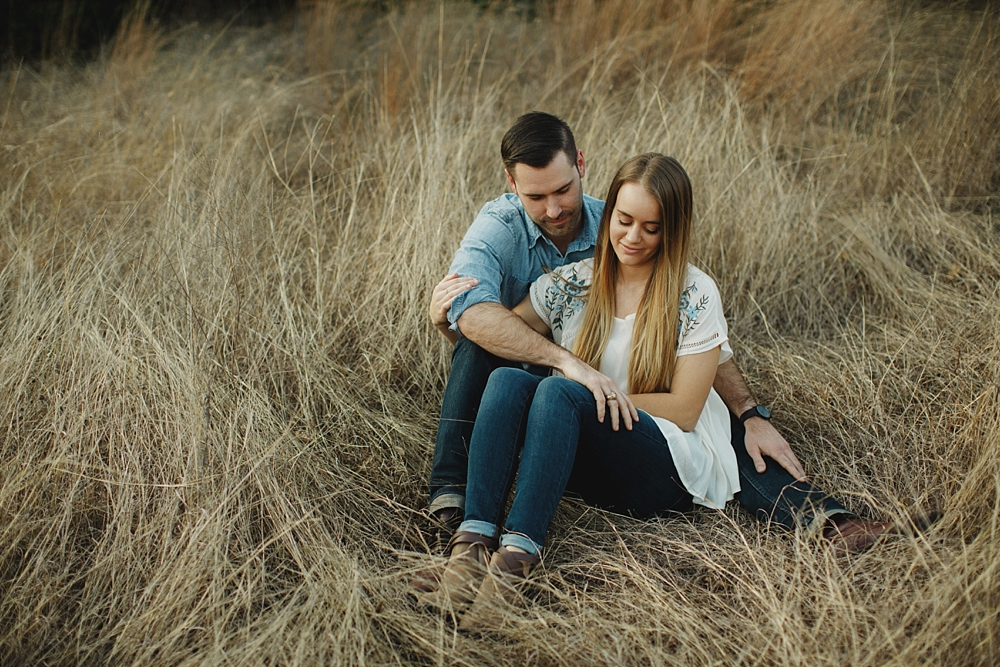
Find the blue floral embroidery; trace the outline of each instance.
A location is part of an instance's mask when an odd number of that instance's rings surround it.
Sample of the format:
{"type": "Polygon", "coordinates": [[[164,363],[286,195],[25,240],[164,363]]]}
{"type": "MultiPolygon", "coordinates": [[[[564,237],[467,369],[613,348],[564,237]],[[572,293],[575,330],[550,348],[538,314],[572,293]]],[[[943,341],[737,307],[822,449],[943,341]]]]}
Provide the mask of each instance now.
{"type": "Polygon", "coordinates": [[[569,271],[559,271],[552,274],[552,283],[545,289],[545,307],[551,314],[551,328],[554,332],[563,330],[565,322],[582,310],[583,302],[580,297],[586,292],[586,283],[578,274],[575,266],[569,271]]]}
{"type": "Polygon", "coordinates": [[[680,309],[678,325],[678,334],[681,339],[686,336],[697,327],[699,314],[707,309],[709,301],[709,295],[704,295],[696,301],[694,301],[694,296],[698,291],[697,285],[693,283],[685,289],[680,298],[680,309]]]}

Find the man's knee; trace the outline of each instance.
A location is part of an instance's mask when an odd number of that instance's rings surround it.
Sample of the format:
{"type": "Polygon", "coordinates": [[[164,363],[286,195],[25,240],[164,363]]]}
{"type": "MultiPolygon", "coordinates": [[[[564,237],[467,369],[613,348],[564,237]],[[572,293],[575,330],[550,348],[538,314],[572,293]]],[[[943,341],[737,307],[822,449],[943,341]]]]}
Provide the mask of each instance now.
{"type": "Polygon", "coordinates": [[[466,337],[462,336],[455,344],[452,351],[452,360],[454,365],[456,360],[472,360],[480,358],[487,360],[490,356],[488,352],[466,337]]]}

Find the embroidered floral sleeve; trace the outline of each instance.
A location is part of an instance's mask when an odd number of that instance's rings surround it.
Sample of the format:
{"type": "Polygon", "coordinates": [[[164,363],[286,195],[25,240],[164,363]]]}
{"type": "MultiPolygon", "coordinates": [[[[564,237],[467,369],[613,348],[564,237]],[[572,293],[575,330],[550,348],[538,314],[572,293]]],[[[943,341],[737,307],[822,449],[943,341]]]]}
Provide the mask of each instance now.
{"type": "Polygon", "coordinates": [[[688,285],[681,295],[678,328],[678,353],[695,353],[709,350],[728,341],[728,329],[722,311],[718,289],[713,281],[707,275],[691,266],[688,273],[688,285]]]}
{"type": "Polygon", "coordinates": [[[561,267],[540,277],[532,286],[530,292],[532,304],[540,318],[548,325],[557,340],[561,338],[561,334],[570,321],[582,311],[584,302],[582,298],[586,291],[590,277],[582,261],[561,267]]]}
{"type": "Polygon", "coordinates": [[[586,292],[586,285],[584,280],[579,274],[576,264],[569,266],[567,270],[553,272],[553,279],[545,291],[545,307],[552,313],[551,322],[551,328],[554,332],[562,330],[566,322],[582,311],[583,303],[581,296],[586,292]]]}

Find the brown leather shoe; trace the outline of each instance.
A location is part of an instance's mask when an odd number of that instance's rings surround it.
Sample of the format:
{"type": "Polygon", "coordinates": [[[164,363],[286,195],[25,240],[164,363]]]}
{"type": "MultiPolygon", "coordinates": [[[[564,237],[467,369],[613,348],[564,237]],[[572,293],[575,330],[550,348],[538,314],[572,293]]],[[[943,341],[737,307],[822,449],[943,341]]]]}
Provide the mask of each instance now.
{"type": "Polygon", "coordinates": [[[520,594],[518,590],[532,570],[541,561],[537,555],[508,550],[502,546],[494,553],[490,562],[488,572],[468,612],[462,617],[459,627],[464,630],[474,630],[499,627],[502,618],[499,613],[499,606],[516,602],[520,594]]]}
{"type": "Polygon", "coordinates": [[[894,522],[874,521],[868,521],[853,517],[834,519],[832,523],[823,530],[823,537],[828,540],[835,556],[839,557],[851,554],[858,554],[867,551],[884,535],[899,532],[899,528],[894,522]]]}
{"type": "Polygon", "coordinates": [[[434,581],[422,572],[422,587],[417,585],[417,579],[411,582],[411,588],[419,591],[417,597],[422,603],[439,608],[462,609],[470,604],[480,583],[485,575],[490,556],[497,545],[497,540],[467,531],[460,531],[453,535],[448,545],[449,558],[438,578],[434,581]]]}
{"type": "Polygon", "coordinates": [[[431,547],[436,551],[440,550],[447,554],[446,546],[463,520],[463,510],[458,507],[444,507],[428,515],[431,537],[431,547]]]}

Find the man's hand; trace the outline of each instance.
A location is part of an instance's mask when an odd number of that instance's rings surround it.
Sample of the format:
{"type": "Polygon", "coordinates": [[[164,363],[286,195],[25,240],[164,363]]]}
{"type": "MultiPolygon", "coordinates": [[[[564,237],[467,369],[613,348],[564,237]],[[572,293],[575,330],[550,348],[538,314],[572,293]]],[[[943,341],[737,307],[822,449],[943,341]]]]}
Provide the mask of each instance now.
{"type": "Polygon", "coordinates": [[[624,391],[619,388],[613,380],[599,372],[575,356],[570,355],[566,363],[558,367],[568,379],[573,380],[587,387],[593,394],[596,402],[598,421],[603,423],[606,411],[610,413],[612,428],[617,431],[619,427],[619,421],[623,422],[627,430],[631,430],[633,422],[639,421],[638,413],[631,400],[624,391]],[[616,398],[609,399],[609,395],[616,398]]]}
{"type": "Polygon", "coordinates": [[[745,423],[745,444],[747,452],[754,461],[757,472],[762,473],[766,471],[766,466],[762,456],[768,456],[779,464],[799,481],[806,481],[807,477],[803,468],[787,442],[768,420],[756,417],[748,419],[745,423]]]}

